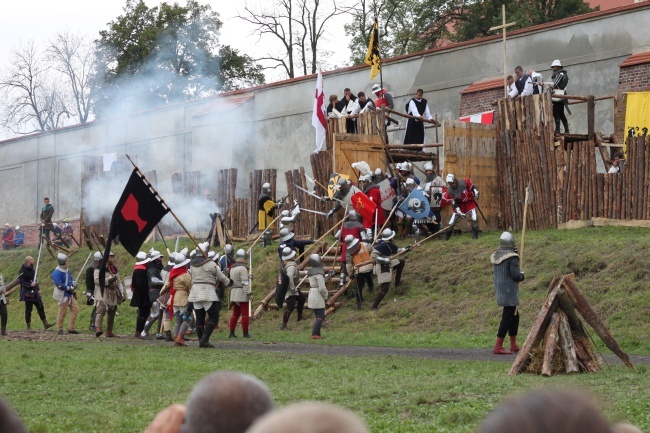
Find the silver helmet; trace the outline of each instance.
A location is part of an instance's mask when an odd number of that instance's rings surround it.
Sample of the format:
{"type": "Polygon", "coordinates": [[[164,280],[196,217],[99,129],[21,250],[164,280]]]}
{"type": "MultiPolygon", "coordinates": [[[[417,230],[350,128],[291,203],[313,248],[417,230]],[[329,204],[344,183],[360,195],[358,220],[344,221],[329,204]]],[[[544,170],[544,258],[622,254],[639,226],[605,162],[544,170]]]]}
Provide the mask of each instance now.
{"type": "Polygon", "coordinates": [[[347,250],[351,252],[355,250],[357,245],[359,244],[359,240],[354,236],[350,234],[345,237],[345,242],[347,246],[347,250]]]}
{"type": "Polygon", "coordinates": [[[515,246],[515,240],[513,235],[509,232],[506,231],[501,234],[500,239],[500,247],[503,248],[514,248],[515,246]]]}
{"type": "Polygon", "coordinates": [[[395,237],[395,232],[389,228],[387,228],[382,231],[381,238],[383,241],[387,241],[393,239],[394,235],[395,237]]]}
{"type": "Polygon", "coordinates": [[[317,254],[311,254],[310,256],[310,260],[309,265],[312,267],[322,267],[322,261],[321,257],[317,254]]]}
{"type": "Polygon", "coordinates": [[[285,242],[293,238],[294,237],[294,233],[290,232],[291,231],[287,228],[282,228],[279,233],[280,238],[278,239],[282,242],[285,242]]]}
{"type": "Polygon", "coordinates": [[[357,212],[353,210],[351,210],[348,214],[348,220],[351,221],[357,221],[359,220],[359,216],[357,212]]]}
{"type": "Polygon", "coordinates": [[[433,163],[431,162],[426,162],[424,165],[424,171],[433,171],[433,163]]]}
{"type": "Polygon", "coordinates": [[[282,251],[282,260],[284,261],[289,260],[295,257],[296,254],[295,250],[294,250],[289,247],[285,247],[282,251]]]}
{"type": "Polygon", "coordinates": [[[232,256],[234,252],[234,247],[230,244],[226,244],[224,248],[224,252],[226,256],[232,256]]]}
{"type": "Polygon", "coordinates": [[[261,188],[262,193],[265,193],[270,194],[271,192],[271,186],[269,182],[265,182],[262,186],[262,190],[261,188]]]}
{"type": "Polygon", "coordinates": [[[236,253],[236,259],[242,260],[246,260],[247,258],[247,254],[245,250],[243,249],[238,249],[236,253]]]}
{"type": "Polygon", "coordinates": [[[59,265],[64,266],[66,263],[68,259],[68,258],[65,254],[61,253],[58,253],[57,256],[57,261],[59,265]]]}
{"type": "MultiPolygon", "coordinates": [[[[93,256],[93,261],[97,262],[101,261],[102,255],[102,253],[98,251],[99,252],[95,252],[93,256]]],[[[144,254],[145,259],[146,257],[146,253],[141,253],[144,254]]],[[[140,254],[139,252],[138,254],[140,254]]]]}

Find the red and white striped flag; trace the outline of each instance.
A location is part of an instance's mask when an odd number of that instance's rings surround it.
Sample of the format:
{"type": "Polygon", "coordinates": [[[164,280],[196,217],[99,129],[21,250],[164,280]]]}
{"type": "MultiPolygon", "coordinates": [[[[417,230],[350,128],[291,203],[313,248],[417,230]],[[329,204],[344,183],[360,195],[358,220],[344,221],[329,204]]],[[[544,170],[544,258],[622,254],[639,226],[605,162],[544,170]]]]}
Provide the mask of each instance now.
{"type": "Polygon", "coordinates": [[[326,140],[326,132],[327,124],[325,116],[326,107],[325,103],[323,85],[322,74],[319,68],[317,81],[313,111],[312,116],[312,124],[316,129],[316,146],[315,153],[318,153],[322,148],[326,140]]]}
{"type": "Polygon", "coordinates": [[[458,119],[462,122],[480,123],[485,124],[492,124],[494,116],[494,111],[486,111],[488,112],[479,113],[468,116],[463,116],[458,119]]]}

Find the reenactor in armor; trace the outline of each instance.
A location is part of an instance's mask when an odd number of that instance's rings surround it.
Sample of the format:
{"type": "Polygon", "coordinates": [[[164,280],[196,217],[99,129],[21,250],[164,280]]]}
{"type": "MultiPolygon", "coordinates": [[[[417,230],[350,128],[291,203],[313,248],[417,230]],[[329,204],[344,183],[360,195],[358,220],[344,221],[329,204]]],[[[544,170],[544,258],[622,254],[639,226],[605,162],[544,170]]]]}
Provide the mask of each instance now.
{"type": "Polygon", "coordinates": [[[276,203],[271,196],[272,192],[270,183],[266,182],[262,186],[261,193],[258,202],[258,228],[263,232],[262,237],[263,247],[266,247],[270,242],[273,230],[270,225],[274,219],[275,210],[282,206],[282,201],[276,203]]]}
{"type": "Polygon", "coordinates": [[[123,301],[123,297],[118,269],[115,265],[115,255],[111,250],[106,265],[106,269],[104,285],[104,289],[102,293],[100,282],[100,274],[101,270],[98,268],[94,270],[95,290],[94,294],[96,311],[95,326],[95,336],[98,337],[104,334],[102,328],[104,315],[107,315],[106,337],[111,338],[117,337],[113,332],[115,316],[117,312],[118,305],[123,301]]]}
{"type": "Polygon", "coordinates": [[[401,283],[401,277],[405,262],[403,259],[394,259],[392,256],[405,250],[411,250],[413,247],[403,248],[399,248],[394,244],[393,239],[395,235],[394,231],[390,229],[386,229],[381,233],[381,238],[374,247],[370,257],[375,261],[375,273],[380,285],[380,289],[372,305],[372,309],[376,310],[378,306],[389,290],[394,268],[396,272],[395,285],[397,288],[401,283]]]}
{"type": "Polygon", "coordinates": [[[361,309],[363,298],[363,288],[367,282],[370,293],[374,292],[374,287],[372,279],[373,263],[371,257],[369,244],[363,242],[351,235],[345,237],[345,243],[347,247],[346,256],[346,264],[350,272],[350,276],[356,277],[357,296],[357,309],[361,309]]]}
{"type": "Polygon", "coordinates": [[[249,327],[251,312],[251,304],[252,290],[250,284],[251,275],[247,266],[247,252],[243,249],[239,249],[236,254],[236,261],[230,270],[230,277],[233,283],[230,298],[230,304],[233,310],[229,323],[229,338],[236,338],[235,331],[238,320],[241,315],[243,338],[252,338],[249,332],[249,327]]]}
{"type": "Polygon", "coordinates": [[[443,197],[443,200],[451,204],[453,209],[452,217],[449,223],[450,227],[446,233],[446,239],[449,240],[453,233],[455,224],[462,218],[469,216],[471,222],[473,239],[478,239],[479,231],[479,225],[477,217],[477,204],[475,200],[479,198],[479,192],[469,178],[459,180],[452,174],[448,174],[446,180],[448,188],[443,197]]]}
{"type": "Polygon", "coordinates": [[[326,305],[325,301],[329,295],[325,282],[325,272],[323,266],[321,257],[317,254],[312,254],[310,257],[310,268],[307,274],[309,279],[310,289],[308,297],[308,307],[314,311],[315,316],[315,320],[312,331],[311,339],[321,339],[321,325],[325,318],[325,309],[326,305]]]}
{"type": "MultiPolygon", "coordinates": [[[[299,279],[298,265],[295,260],[296,251],[288,247],[284,247],[282,254],[281,272],[285,278],[286,284],[280,284],[283,286],[278,294],[281,295],[284,291],[284,302],[286,302],[286,308],[283,315],[282,330],[288,330],[287,324],[294,309],[297,309],[297,321],[302,320],[304,304],[306,300],[304,294],[298,289],[299,279]]],[[[276,302],[279,300],[276,297],[276,302]]]]}

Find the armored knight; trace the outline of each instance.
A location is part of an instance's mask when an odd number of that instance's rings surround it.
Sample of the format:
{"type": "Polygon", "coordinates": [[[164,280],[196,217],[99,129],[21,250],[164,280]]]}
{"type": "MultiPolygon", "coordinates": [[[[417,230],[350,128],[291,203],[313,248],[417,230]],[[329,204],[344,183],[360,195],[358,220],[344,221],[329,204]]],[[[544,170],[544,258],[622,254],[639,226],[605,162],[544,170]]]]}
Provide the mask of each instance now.
{"type": "Polygon", "coordinates": [[[372,309],[376,310],[378,306],[389,290],[392,278],[393,268],[396,272],[395,285],[397,288],[401,283],[401,277],[405,262],[403,259],[392,258],[392,256],[405,250],[405,248],[398,248],[393,241],[395,234],[393,230],[386,228],[381,235],[381,240],[378,241],[371,254],[371,258],[375,261],[375,273],[380,285],[380,289],[372,305],[372,309]]]}
{"type": "Polygon", "coordinates": [[[479,231],[479,226],[477,216],[477,204],[475,200],[479,198],[479,192],[469,178],[459,180],[452,174],[448,174],[446,180],[448,188],[443,197],[444,202],[452,204],[453,212],[449,224],[451,226],[446,233],[446,239],[449,240],[453,233],[453,226],[462,218],[469,216],[471,222],[473,239],[478,239],[479,231]]]}

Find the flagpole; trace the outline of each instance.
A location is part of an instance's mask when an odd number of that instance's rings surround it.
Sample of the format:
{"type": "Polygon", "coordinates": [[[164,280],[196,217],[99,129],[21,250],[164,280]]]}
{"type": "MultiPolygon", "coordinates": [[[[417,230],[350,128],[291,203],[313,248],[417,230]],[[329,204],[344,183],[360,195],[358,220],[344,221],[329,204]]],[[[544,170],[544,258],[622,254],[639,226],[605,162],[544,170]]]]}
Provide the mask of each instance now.
{"type": "Polygon", "coordinates": [[[380,39],[379,35],[380,35],[379,29],[378,22],[377,18],[375,18],[375,23],[377,23],[377,43],[379,62],[380,86],[383,91],[383,76],[381,56],[380,47],[380,39]]]}
{"type": "Polygon", "coordinates": [[[175,219],[181,227],[186,233],[190,239],[205,258],[208,258],[207,253],[200,248],[197,242],[187,229],[174,212],[167,204],[142,172],[139,168],[131,159],[128,154],[124,154],[127,158],[132,164],[137,172],[146,182],[148,186],[152,191],[158,198],[163,206],[168,209],[170,213],[175,219]]]}

